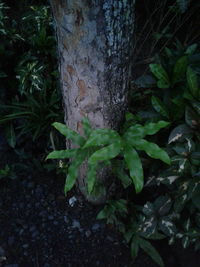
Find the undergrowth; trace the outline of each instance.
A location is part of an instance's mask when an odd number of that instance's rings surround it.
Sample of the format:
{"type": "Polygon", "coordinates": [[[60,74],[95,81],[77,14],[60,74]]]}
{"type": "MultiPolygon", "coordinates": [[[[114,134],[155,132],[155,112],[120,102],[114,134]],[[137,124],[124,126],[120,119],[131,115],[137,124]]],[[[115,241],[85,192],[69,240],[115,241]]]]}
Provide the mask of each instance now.
{"type": "Polygon", "coordinates": [[[19,2],[18,4],[22,13],[20,22],[12,13],[11,9],[4,3],[0,1],[0,32],[2,39],[0,46],[0,54],[2,59],[0,63],[1,94],[0,109],[0,126],[11,149],[21,158],[22,162],[31,161],[32,167],[21,163],[11,166],[6,165],[0,169],[0,179],[17,178],[16,170],[44,168],[50,170],[56,167],[54,163],[45,163],[44,160],[49,150],[54,150],[48,155],[48,159],[60,159],[64,165],[63,172],[68,174],[64,190],[66,194],[75,184],[78,173],[78,169],[84,160],[88,159],[88,177],[87,182],[88,194],[101,194],[107,190],[96,178],[96,172],[105,166],[111,169],[116,178],[116,183],[120,188],[112,199],[109,199],[98,215],[98,219],[106,219],[109,224],[113,224],[121,231],[130,247],[132,256],[136,258],[140,249],[144,250],[159,266],[164,266],[164,262],[158,252],[152,244],[152,240],[166,239],[170,245],[179,240],[184,249],[192,245],[197,251],[200,247],[200,96],[200,71],[199,32],[190,26],[194,24],[199,4],[192,1],[165,1],[155,1],[154,5],[149,3],[145,5],[147,19],[145,23],[136,33],[134,67],[139,66],[141,76],[134,80],[132,85],[134,89],[130,92],[131,102],[125,121],[119,132],[109,129],[92,129],[87,118],[83,118],[84,136],[80,136],[62,124],[63,118],[61,103],[61,96],[58,89],[58,78],[55,48],[55,42],[49,6],[36,4],[31,6],[27,3],[23,8],[19,2]],[[69,150],[63,149],[63,143],[54,128],[79,146],[75,149],[69,150]],[[186,25],[193,29],[180,38],[186,25]],[[30,151],[34,146],[36,157],[30,151]]]}

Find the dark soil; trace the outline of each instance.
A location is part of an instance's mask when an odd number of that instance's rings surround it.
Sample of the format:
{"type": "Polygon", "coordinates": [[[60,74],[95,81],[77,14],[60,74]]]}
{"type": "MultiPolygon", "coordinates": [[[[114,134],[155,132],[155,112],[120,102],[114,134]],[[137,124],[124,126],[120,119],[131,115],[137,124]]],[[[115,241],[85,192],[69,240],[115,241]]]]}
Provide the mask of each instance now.
{"type": "MultiPolygon", "coordinates": [[[[73,190],[66,199],[63,193],[63,180],[52,173],[35,171],[30,168],[30,171],[26,173],[14,180],[8,179],[0,179],[0,266],[5,267],[39,267],[70,266],[74,267],[83,266],[116,266],[155,267],[157,266],[146,254],[140,253],[134,264],[131,258],[129,249],[122,237],[112,226],[108,225],[103,221],[99,221],[95,219],[101,207],[95,207],[85,202],[79,193],[73,190]],[[71,203],[74,198],[75,202],[71,203]]],[[[200,262],[193,252],[188,250],[187,253],[167,246],[165,243],[157,243],[157,247],[160,251],[168,267],[195,267],[200,266],[200,262]]],[[[9,163],[17,160],[5,144],[1,144],[0,157],[0,165],[5,162],[9,163]]]]}
{"type": "Polygon", "coordinates": [[[0,251],[1,257],[5,256],[4,266],[15,263],[19,266],[115,266],[128,266],[131,261],[128,248],[122,241],[117,232],[105,225],[105,223],[95,220],[97,209],[95,209],[87,203],[83,204],[82,200],[78,195],[73,195],[77,200],[72,208],[69,203],[69,199],[64,198],[62,190],[57,181],[51,177],[45,181],[45,177],[41,178],[41,183],[36,182],[34,178],[30,175],[24,179],[20,179],[13,181],[8,181],[1,186],[0,194],[1,220],[0,224],[1,228],[0,238],[1,238],[0,251]]]}

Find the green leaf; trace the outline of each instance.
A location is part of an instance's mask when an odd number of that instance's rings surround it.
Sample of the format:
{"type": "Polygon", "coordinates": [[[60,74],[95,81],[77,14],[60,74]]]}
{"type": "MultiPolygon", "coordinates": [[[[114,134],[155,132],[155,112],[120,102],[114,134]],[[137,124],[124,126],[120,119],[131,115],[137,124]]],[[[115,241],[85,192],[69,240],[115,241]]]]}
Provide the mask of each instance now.
{"type": "Polygon", "coordinates": [[[48,157],[47,155],[46,160],[49,159],[61,159],[70,158],[74,158],[79,150],[80,149],[73,149],[69,150],[56,150],[48,154],[48,157]]]}
{"type": "Polygon", "coordinates": [[[186,150],[190,153],[194,151],[195,151],[195,143],[190,139],[192,138],[186,138],[186,142],[187,141],[185,145],[186,150]]]}
{"type": "Polygon", "coordinates": [[[145,238],[148,238],[146,239],[157,240],[161,240],[165,238],[166,238],[166,236],[157,232],[155,232],[155,233],[145,238]]]}
{"type": "Polygon", "coordinates": [[[200,96],[200,89],[198,85],[198,78],[196,74],[191,67],[188,67],[187,70],[187,82],[191,93],[194,97],[198,99],[200,96]]]}
{"type": "Polygon", "coordinates": [[[182,143],[180,144],[178,144],[172,147],[172,148],[177,154],[181,156],[185,156],[187,152],[188,151],[182,143]]]}
{"type": "Polygon", "coordinates": [[[122,214],[126,214],[128,213],[127,206],[127,201],[124,199],[120,199],[118,200],[110,200],[109,203],[114,206],[115,206],[117,212],[121,213],[122,214]]]}
{"type": "Polygon", "coordinates": [[[143,236],[147,237],[150,236],[155,233],[157,226],[157,221],[156,217],[152,216],[147,218],[146,218],[144,222],[142,223],[141,227],[142,227],[141,231],[143,236]]]}
{"type": "Polygon", "coordinates": [[[169,122],[161,121],[160,121],[156,123],[152,123],[152,122],[145,125],[144,124],[144,129],[145,135],[153,135],[159,131],[160,129],[164,128],[170,124],[169,122]]]}
{"type": "Polygon", "coordinates": [[[71,190],[74,185],[76,181],[76,179],[78,175],[79,168],[82,163],[84,160],[88,155],[88,151],[86,150],[79,150],[79,152],[74,160],[73,160],[68,169],[68,173],[65,184],[64,190],[65,194],[69,191],[71,190]]]}
{"type": "Polygon", "coordinates": [[[11,124],[10,122],[6,128],[5,132],[6,138],[8,142],[9,145],[13,148],[15,148],[16,142],[16,137],[13,125],[12,123],[11,124]]]}
{"type": "Polygon", "coordinates": [[[158,80],[157,83],[158,88],[169,88],[170,87],[170,83],[168,82],[163,81],[165,80],[158,80]]]}
{"type": "Polygon", "coordinates": [[[196,50],[198,46],[196,43],[191,45],[187,48],[187,49],[185,53],[187,55],[192,55],[196,50]]]}
{"type": "Polygon", "coordinates": [[[87,181],[87,185],[88,193],[91,194],[94,188],[95,183],[96,179],[97,164],[93,164],[95,163],[91,164],[89,162],[88,166],[87,181]]]}
{"type": "Polygon", "coordinates": [[[194,110],[187,106],[185,112],[185,120],[188,125],[192,128],[197,128],[199,126],[200,122],[200,118],[199,116],[194,110]]]}
{"type": "Polygon", "coordinates": [[[155,75],[155,76],[158,80],[157,85],[159,88],[168,88],[170,87],[170,83],[168,75],[164,68],[159,64],[149,64],[151,72],[155,75]]]}
{"type": "Polygon", "coordinates": [[[139,246],[139,242],[137,241],[139,241],[137,236],[135,236],[132,238],[131,245],[131,255],[134,259],[138,256],[139,246]]]}
{"type": "Polygon", "coordinates": [[[128,141],[130,139],[138,138],[142,138],[146,135],[145,132],[144,126],[143,126],[139,124],[136,124],[134,125],[127,129],[127,130],[124,135],[124,138],[128,141]]]}
{"type": "Polygon", "coordinates": [[[164,267],[164,263],[161,257],[157,251],[151,244],[150,242],[144,239],[140,238],[139,239],[139,246],[154,260],[159,266],[164,267]]]}
{"type": "Polygon", "coordinates": [[[135,233],[135,229],[131,228],[129,229],[123,234],[124,238],[128,244],[130,242],[132,238],[135,233]]]}
{"type": "Polygon", "coordinates": [[[165,202],[168,202],[169,198],[168,196],[164,196],[162,195],[157,198],[156,199],[154,202],[154,205],[153,203],[155,210],[159,211],[158,210],[165,205],[165,202]]]}
{"type": "Polygon", "coordinates": [[[159,222],[159,228],[162,232],[168,236],[172,236],[176,234],[177,230],[173,222],[166,216],[164,218],[163,216],[159,222]]]}
{"type": "Polygon", "coordinates": [[[186,137],[187,137],[191,134],[191,130],[186,124],[182,124],[180,125],[179,125],[172,130],[168,139],[168,144],[172,144],[170,143],[181,140],[186,137]]]}
{"type": "Polygon", "coordinates": [[[189,245],[190,243],[190,240],[188,236],[184,236],[182,239],[182,245],[185,250],[189,245]]]}
{"type": "Polygon", "coordinates": [[[192,95],[189,89],[190,88],[185,87],[183,94],[184,99],[191,101],[194,101],[195,99],[192,95]]]}
{"type": "Polygon", "coordinates": [[[89,121],[88,118],[84,117],[82,120],[83,124],[83,128],[85,136],[88,137],[89,137],[92,131],[92,129],[89,121]]]}
{"type": "Polygon", "coordinates": [[[169,213],[170,210],[172,205],[172,201],[170,197],[166,196],[160,196],[163,197],[163,202],[159,208],[158,212],[160,216],[163,216],[169,213]]]}
{"type": "MultiPolygon", "coordinates": [[[[175,175],[165,176],[164,174],[164,177],[159,177],[158,176],[157,181],[160,181],[158,182],[166,185],[170,185],[176,181],[176,180],[180,177],[175,175]]],[[[172,159],[171,160],[172,162],[172,159]]]]}
{"type": "Polygon", "coordinates": [[[117,142],[105,147],[98,150],[92,154],[88,161],[90,165],[95,164],[99,161],[104,161],[109,160],[116,157],[120,152],[121,147],[121,143],[119,142],[117,142]]]}
{"type": "Polygon", "coordinates": [[[156,83],[156,81],[152,75],[143,75],[138,78],[136,79],[137,80],[133,83],[137,85],[137,87],[142,88],[148,88],[155,87],[156,83]]]}
{"type": "Polygon", "coordinates": [[[140,150],[144,150],[147,154],[148,155],[152,158],[159,159],[166,163],[166,164],[170,164],[171,162],[169,157],[167,153],[156,144],[149,142],[143,139],[139,139],[137,140],[133,140],[132,144],[134,145],[136,149],[140,150]]]}
{"type": "Polygon", "coordinates": [[[184,225],[183,223],[184,230],[189,231],[189,229],[191,225],[191,221],[190,216],[184,223],[184,225]]]}
{"type": "Polygon", "coordinates": [[[67,126],[63,124],[58,122],[54,122],[52,125],[63,135],[67,138],[71,140],[72,142],[81,146],[84,144],[85,140],[84,138],[74,131],[67,127],[67,126]]]}
{"type": "MultiPolygon", "coordinates": [[[[128,212],[127,209],[127,201],[123,199],[118,199],[120,200],[109,200],[103,209],[104,210],[101,210],[97,216],[97,219],[107,219],[107,223],[115,223],[122,226],[123,229],[122,223],[123,224],[117,217],[119,218],[119,216],[121,217],[125,217],[128,212]]],[[[129,242],[132,237],[133,233],[129,231],[124,234],[125,239],[126,237],[130,238],[126,241],[129,242]]]]}
{"type": "Polygon", "coordinates": [[[93,130],[89,137],[84,146],[84,148],[89,147],[95,146],[99,146],[113,143],[118,141],[119,143],[120,138],[119,134],[115,131],[110,129],[95,129],[97,130],[93,130]]]}
{"type": "Polygon", "coordinates": [[[179,167],[178,172],[180,173],[185,172],[187,166],[187,162],[188,163],[190,162],[186,159],[188,158],[186,158],[179,161],[179,167]]]}
{"type": "Polygon", "coordinates": [[[126,112],[125,117],[126,121],[130,121],[135,119],[135,117],[132,113],[128,112],[126,112]]]}
{"type": "Polygon", "coordinates": [[[156,96],[152,96],[151,98],[151,102],[154,109],[164,117],[168,118],[169,120],[169,112],[167,108],[163,102],[157,97],[156,96]]]}
{"type": "Polygon", "coordinates": [[[115,160],[112,165],[112,169],[114,173],[121,181],[124,188],[126,188],[132,184],[132,182],[130,178],[126,173],[124,170],[124,166],[123,162],[119,160],[115,160]]]}
{"type": "Polygon", "coordinates": [[[124,157],[127,164],[128,168],[130,172],[130,176],[132,179],[133,183],[135,187],[136,193],[138,193],[142,190],[144,182],[143,169],[140,158],[139,158],[138,154],[135,149],[132,148],[129,144],[125,143],[124,144],[123,146],[124,150],[124,157]]]}
{"type": "Polygon", "coordinates": [[[0,123],[3,123],[10,120],[22,118],[26,118],[30,116],[31,115],[35,115],[31,112],[15,112],[17,113],[13,113],[8,115],[3,116],[0,120],[0,123]]]}
{"type": "Polygon", "coordinates": [[[200,102],[198,101],[191,101],[190,103],[194,109],[198,114],[199,116],[200,114],[200,102]]]}
{"type": "Polygon", "coordinates": [[[146,216],[150,216],[154,214],[155,212],[153,204],[151,202],[147,202],[143,207],[142,211],[146,216]]]}
{"type": "Polygon", "coordinates": [[[173,73],[173,79],[172,77],[173,84],[174,84],[182,80],[185,76],[186,71],[188,63],[188,57],[186,56],[182,56],[182,57],[178,59],[174,66],[173,73]]]}
{"type": "Polygon", "coordinates": [[[167,57],[169,58],[173,57],[173,55],[172,50],[171,50],[167,47],[165,47],[164,50],[167,57]]]}
{"type": "Polygon", "coordinates": [[[116,210],[114,206],[107,204],[108,205],[104,205],[106,206],[98,213],[97,218],[98,219],[106,219],[110,217],[115,211],[116,210]]]}

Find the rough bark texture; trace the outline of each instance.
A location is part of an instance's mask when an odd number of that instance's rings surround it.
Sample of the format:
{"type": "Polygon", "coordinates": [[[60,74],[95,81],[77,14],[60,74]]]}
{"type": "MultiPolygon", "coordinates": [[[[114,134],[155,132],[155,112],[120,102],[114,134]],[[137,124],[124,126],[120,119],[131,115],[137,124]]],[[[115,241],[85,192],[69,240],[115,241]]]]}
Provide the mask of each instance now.
{"type": "MultiPolygon", "coordinates": [[[[132,40],[134,21],[134,0],[51,0],[51,3],[56,24],[56,28],[58,43],[58,50],[60,67],[61,85],[64,102],[66,124],[74,130],[82,134],[82,125],[81,121],[83,116],[87,116],[94,128],[112,128],[117,129],[122,120],[127,107],[127,99],[130,80],[130,76],[131,64],[130,60],[133,46],[132,40]]],[[[85,193],[85,171],[86,167],[83,166],[80,173],[79,182],[79,188],[85,193]]]]}

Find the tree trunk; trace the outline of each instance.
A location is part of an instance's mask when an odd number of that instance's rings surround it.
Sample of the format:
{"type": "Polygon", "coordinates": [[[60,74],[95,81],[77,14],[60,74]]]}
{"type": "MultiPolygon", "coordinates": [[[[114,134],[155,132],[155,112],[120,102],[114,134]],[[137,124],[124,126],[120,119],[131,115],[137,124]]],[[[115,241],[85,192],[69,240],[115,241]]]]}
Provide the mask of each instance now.
{"type": "MultiPolygon", "coordinates": [[[[56,28],[58,45],[58,53],[60,69],[60,77],[65,113],[65,120],[68,127],[82,134],[82,118],[86,115],[94,128],[109,128],[118,129],[127,108],[128,92],[130,83],[131,59],[133,48],[134,5],[134,0],[51,0],[52,8],[56,24],[56,28]]],[[[82,165],[79,177],[79,188],[87,198],[88,197],[85,188],[86,163],[82,165]]],[[[92,201],[100,201],[100,199],[93,199],[92,201]]]]}

